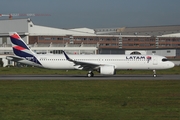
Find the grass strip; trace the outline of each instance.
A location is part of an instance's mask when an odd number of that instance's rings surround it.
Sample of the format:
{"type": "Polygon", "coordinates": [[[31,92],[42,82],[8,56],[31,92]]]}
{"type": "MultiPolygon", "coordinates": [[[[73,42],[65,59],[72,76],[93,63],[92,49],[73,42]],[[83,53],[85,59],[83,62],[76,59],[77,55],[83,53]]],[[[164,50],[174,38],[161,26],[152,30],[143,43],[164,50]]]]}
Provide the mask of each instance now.
{"type": "Polygon", "coordinates": [[[141,119],[152,120],[156,119],[157,120],[176,120],[180,119],[180,82],[175,80],[160,80],[156,81],[154,80],[144,81],[140,80],[134,81],[129,80],[125,81],[118,81],[114,80],[102,81],[55,81],[56,80],[48,81],[27,81],[17,81],[0,81],[0,119],[3,120],[66,120],[116,120],[123,119],[137,120],[141,119]]]}

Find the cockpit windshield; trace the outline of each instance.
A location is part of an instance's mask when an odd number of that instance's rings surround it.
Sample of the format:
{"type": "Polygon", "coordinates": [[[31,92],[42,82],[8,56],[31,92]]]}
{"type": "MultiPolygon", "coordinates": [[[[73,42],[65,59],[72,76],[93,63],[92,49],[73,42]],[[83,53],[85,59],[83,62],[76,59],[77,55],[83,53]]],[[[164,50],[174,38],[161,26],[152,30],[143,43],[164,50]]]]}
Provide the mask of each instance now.
{"type": "Polygon", "coordinates": [[[165,62],[169,60],[167,58],[163,58],[162,61],[165,62]]]}

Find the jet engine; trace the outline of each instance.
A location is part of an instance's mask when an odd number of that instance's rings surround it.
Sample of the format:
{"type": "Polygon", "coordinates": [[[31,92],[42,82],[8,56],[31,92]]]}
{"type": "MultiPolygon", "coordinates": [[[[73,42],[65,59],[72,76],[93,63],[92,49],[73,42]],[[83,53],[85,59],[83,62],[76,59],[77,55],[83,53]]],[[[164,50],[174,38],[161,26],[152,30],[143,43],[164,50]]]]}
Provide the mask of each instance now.
{"type": "Polygon", "coordinates": [[[115,67],[113,66],[101,66],[99,69],[99,73],[105,75],[113,75],[117,72],[115,72],[115,67]]]}

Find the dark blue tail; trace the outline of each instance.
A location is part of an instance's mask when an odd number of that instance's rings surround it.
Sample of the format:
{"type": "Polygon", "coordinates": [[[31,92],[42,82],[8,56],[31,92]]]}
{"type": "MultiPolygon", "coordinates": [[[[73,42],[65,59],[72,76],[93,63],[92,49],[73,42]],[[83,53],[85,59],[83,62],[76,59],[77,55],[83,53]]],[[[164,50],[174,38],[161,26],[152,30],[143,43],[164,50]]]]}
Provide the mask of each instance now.
{"type": "Polygon", "coordinates": [[[10,33],[9,33],[12,44],[14,54],[17,56],[22,57],[32,62],[34,62],[38,64],[41,64],[35,56],[35,53],[32,51],[31,50],[27,45],[22,39],[16,32],[12,32],[10,33]]]}

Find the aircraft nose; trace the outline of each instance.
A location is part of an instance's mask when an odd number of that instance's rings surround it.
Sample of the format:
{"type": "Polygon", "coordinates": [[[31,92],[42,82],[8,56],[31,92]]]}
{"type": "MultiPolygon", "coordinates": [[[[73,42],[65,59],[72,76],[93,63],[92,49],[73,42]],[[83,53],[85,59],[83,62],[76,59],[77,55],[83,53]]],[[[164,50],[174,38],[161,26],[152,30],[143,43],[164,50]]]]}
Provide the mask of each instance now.
{"type": "Polygon", "coordinates": [[[173,68],[175,65],[173,62],[169,62],[168,66],[170,67],[168,68],[173,68]]]}

